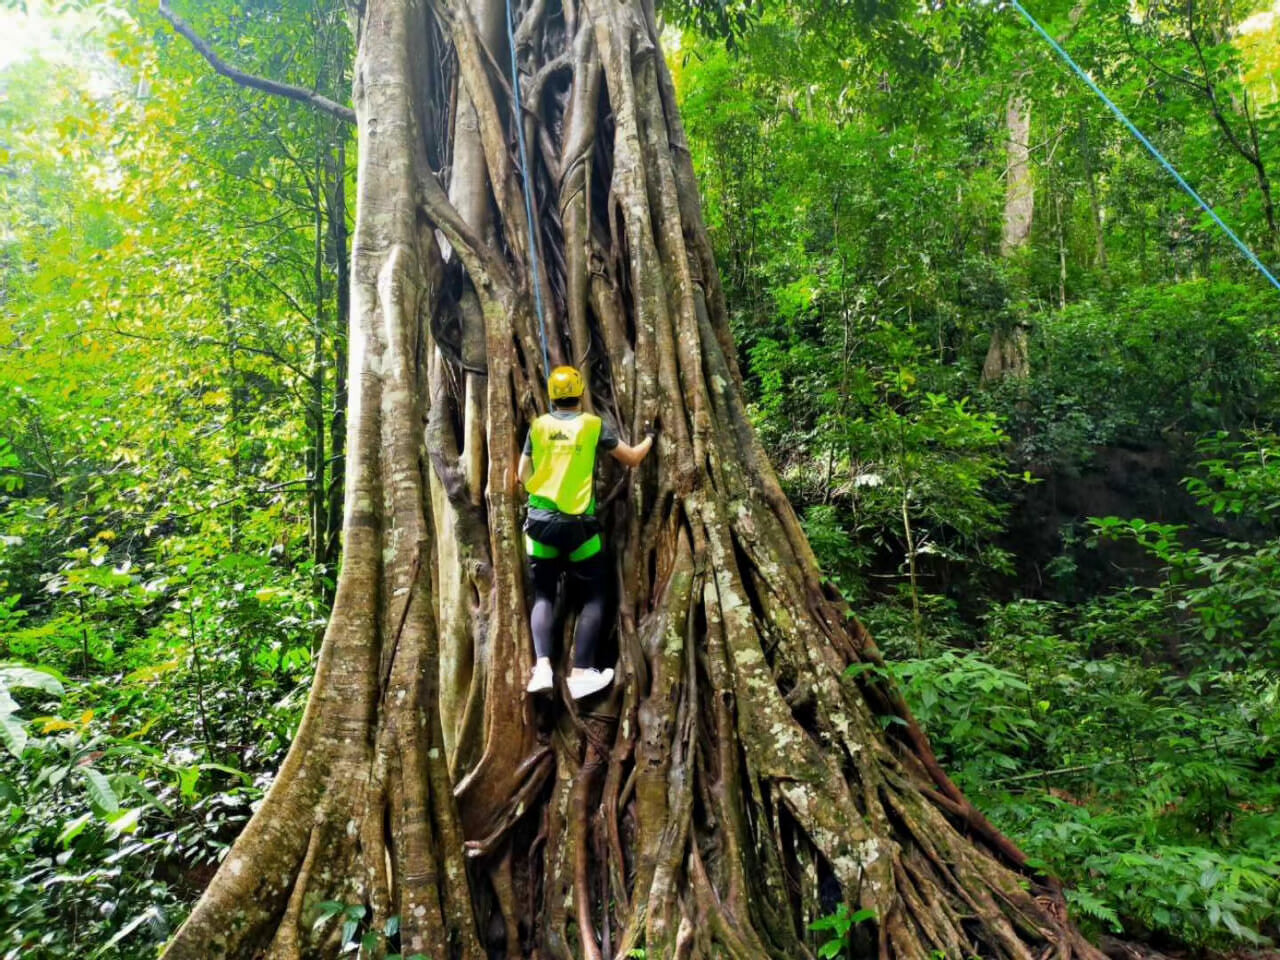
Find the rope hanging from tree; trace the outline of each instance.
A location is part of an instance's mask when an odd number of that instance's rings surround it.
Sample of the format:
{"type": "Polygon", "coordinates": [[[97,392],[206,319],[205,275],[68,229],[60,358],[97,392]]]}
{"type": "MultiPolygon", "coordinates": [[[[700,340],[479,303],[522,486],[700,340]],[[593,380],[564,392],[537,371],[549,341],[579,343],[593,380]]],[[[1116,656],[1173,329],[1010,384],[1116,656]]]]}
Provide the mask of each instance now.
{"type": "Polygon", "coordinates": [[[519,155],[520,176],[526,214],[530,263],[530,278],[538,320],[544,371],[544,375],[549,375],[551,370],[546,329],[545,312],[541,289],[537,239],[534,216],[533,185],[530,181],[528,155],[523,122],[523,110],[514,25],[514,13],[511,0],[507,0],[505,17],[510,51],[513,98],[519,155]]]}
{"type": "Polygon", "coordinates": [[[1026,9],[1018,0],[1008,1],[1044,39],[1072,70],[1078,75],[1164,168],[1178,184],[1221,229],[1244,255],[1273,286],[1280,291],[1280,280],[1268,269],[1254,252],[1223,220],[1152,143],[1065,50],[1026,9]]]}

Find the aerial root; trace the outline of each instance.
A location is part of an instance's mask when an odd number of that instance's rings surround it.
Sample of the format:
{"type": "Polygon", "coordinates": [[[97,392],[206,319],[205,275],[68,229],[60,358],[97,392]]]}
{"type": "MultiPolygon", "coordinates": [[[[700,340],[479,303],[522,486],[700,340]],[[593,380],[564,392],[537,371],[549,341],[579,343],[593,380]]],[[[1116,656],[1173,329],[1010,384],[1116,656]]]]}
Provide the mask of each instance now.
{"type": "Polygon", "coordinates": [[[375,922],[391,916],[394,912],[392,891],[395,887],[393,872],[393,863],[388,842],[389,828],[388,820],[390,813],[385,790],[380,781],[370,790],[365,813],[360,826],[359,851],[366,880],[366,893],[371,919],[375,922]]]}
{"type": "MultiPolygon", "coordinates": [[[[534,807],[534,801],[555,769],[554,756],[549,747],[542,747],[525,759],[517,773],[520,785],[503,804],[480,828],[484,831],[478,839],[465,841],[464,848],[468,857],[476,858],[490,855],[507,839],[511,831],[525,814],[534,807]]],[[[461,799],[465,794],[465,782],[453,791],[461,799]]]]}
{"type": "Polygon", "coordinates": [[[302,920],[302,912],[311,875],[321,844],[322,824],[317,823],[311,830],[303,859],[294,879],[293,886],[283,915],[267,953],[268,960],[299,960],[302,951],[299,936],[302,920]]]}
{"type": "MultiPolygon", "coordinates": [[[[637,768],[632,766],[626,780],[622,781],[622,771],[631,758],[631,741],[627,738],[620,738],[621,742],[615,745],[612,751],[600,808],[600,818],[603,824],[608,855],[604,860],[608,873],[609,889],[616,903],[616,910],[620,916],[631,913],[630,898],[625,878],[625,862],[621,834],[620,811],[625,810],[636,781],[637,768]]],[[[628,691],[628,714],[630,710],[632,693],[628,691]]],[[[633,716],[629,721],[634,724],[633,716]]]]}
{"type": "Polygon", "coordinates": [[[523,955],[519,926],[520,913],[515,892],[514,873],[511,848],[508,844],[497,861],[489,870],[489,876],[500,911],[505,932],[505,942],[507,956],[513,960],[523,955]]]}
{"type": "Polygon", "coordinates": [[[772,955],[758,936],[752,924],[745,918],[728,916],[709,878],[705,864],[696,843],[690,841],[689,848],[690,878],[692,882],[693,895],[700,909],[700,920],[711,927],[715,934],[716,941],[734,960],[751,960],[772,955]]]}
{"type": "Polygon", "coordinates": [[[676,960],[689,960],[694,954],[694,949],[697,944],[697,935],[698,925],[693,921],[686,906],[682,911],[680,924],[677,932],[674,956],[676,960]]]}
{"type": "Polygon", "coordinates": [[[591,847],[588,837],[588,808],[590,795],[595,788],[601,766],[598,757],[592,755],[599,750],[594,737],[587,735],[587,755],[574,782],[570,803],[570,842],[574,852],[574,898],[584,960],[603,960],[597,940],[592,914],[592,902],[590,878],[590,861],[591,847]]]}
{"type": "Polygon", "coordinates": [[[940,853],[929,829],[914,826],[918,820],[912,816],[900,792],[891,788],[887,782],[882,788],[880,794],[894,815],[911,830],[914,843],[914,853],[912,871],[922,884],[935,883],[941,888],[950,891],[957,902],[957,907],[944,899],[943,903],[956,928],[960,931],[959,936],[968,944],[969,938],[963,931],[962,918],[958,910],[958,904],[969,910],[970,917],[977,917],[983,913],[984,908],[970,892],[967,885],[961,882],[955,870],[956,864],[964,866],[965,858],[952,853],[949,858],[940,853]],[[931,868],[929,880],[923,879],[926,861],[931,868]]]}
{"type": "Polygon", "coordinates": [[[927,891],[946,889],[947,880],[936,873],[929,862],[921,855],[913,851],[902,853],[897,862],[898,886],[904,905],[930,943],[950,957],[969,956],[976,954],[977,950],[964,933],[960,918],[953,908],[948,896],[927,897],[927,891]]]}

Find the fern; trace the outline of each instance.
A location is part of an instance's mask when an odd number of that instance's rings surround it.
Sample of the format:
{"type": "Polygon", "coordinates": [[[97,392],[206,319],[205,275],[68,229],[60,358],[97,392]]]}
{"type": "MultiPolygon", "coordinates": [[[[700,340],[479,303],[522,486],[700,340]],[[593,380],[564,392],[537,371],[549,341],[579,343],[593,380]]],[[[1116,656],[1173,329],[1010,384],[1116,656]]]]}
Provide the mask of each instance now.
{"type": "Polygon", "coordinates": [[[1086,888],[1067,890],[1067,898],[1072,907],[1085,916],[1102,921],[1114,932],[1119,932],[1124,929],[1117,912],[1103,900],[1095,895],[1086,888]]]}

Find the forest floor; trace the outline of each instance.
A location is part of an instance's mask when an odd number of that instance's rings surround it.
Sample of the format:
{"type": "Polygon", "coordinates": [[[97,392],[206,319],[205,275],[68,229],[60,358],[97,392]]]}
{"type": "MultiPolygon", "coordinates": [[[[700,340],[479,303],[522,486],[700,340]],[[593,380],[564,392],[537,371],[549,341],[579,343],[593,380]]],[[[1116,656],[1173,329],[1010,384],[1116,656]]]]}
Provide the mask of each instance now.
{"type": "Polygon", "coordinates": [[[1280,960],[1280,950],[1269,948],[1240,948],[1227,951],[1207,950],[1181,950],[1169,949],[1162,951],[1143,943],[1124,941],[1108,936],[1103,936],[1099,945],[1111,960],[1280,960]]]}

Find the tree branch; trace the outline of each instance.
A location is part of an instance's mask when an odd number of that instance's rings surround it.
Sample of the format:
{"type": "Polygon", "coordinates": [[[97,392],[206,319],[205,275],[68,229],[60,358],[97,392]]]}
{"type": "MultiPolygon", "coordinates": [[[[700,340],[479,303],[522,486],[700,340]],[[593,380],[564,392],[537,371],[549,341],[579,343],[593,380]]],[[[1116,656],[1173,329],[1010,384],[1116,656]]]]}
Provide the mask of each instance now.
{"type": "Polygon", "coordinates": [[[1222,110],[1216,94],[1215,82],[1194,25],[1194,0],[1187,0],[1187,25],[1188,37],[1200,64],[1204,81],[1204,90],[1210,104],[1211,110],[1216,122],[1238,154],[1257,169],[1260,165],[1260,158],[1253,156],[1238,138],[1222,110]]]}
{"type": "Polygon", "coordinates": [[[189,513],[179,514],[170,513],[164,518],[164,522],[180,521],[190,519],[196,516],[221,508],[230,504],[253,496],[276,492],[296,487],[309,485],[313,482],[313,478],[307,477],[296,480],[283,481],[243,491],[231,497],[205,505],[189,513]]]}
{"type": "Polygon", "coordinates": [[[1186,86],[1200,95],[1206,95],[1206,88],[1187,76],[1175,73],[1165,68],[1152,57],[1146,53],[1138,49],[1131,32],[1132,28],[1127,18],[1121,18],[1121,24],[1128,49],[1135,58],[1140,59],[1161,75],[1172,81],[1186,86]]]}
{"type": "Polygon", "coordinates": [[[356,122],[355,111],[315,92],[304,88],[252,75],[233,67],[221,58],[193,29],[189,24],[170,9],[166,0],[159,0],[160,15],[169,22],[175,31],[187,39],[217,73],[243,86],[310,105],[353,126],[356,122]]]}

